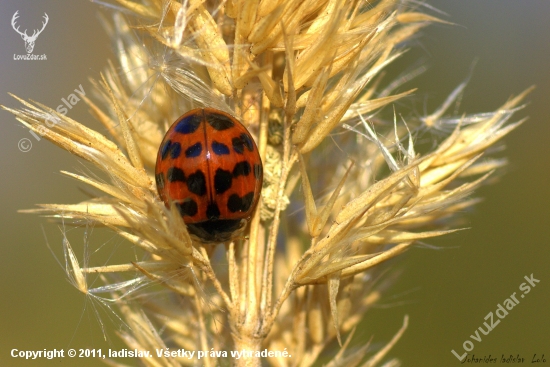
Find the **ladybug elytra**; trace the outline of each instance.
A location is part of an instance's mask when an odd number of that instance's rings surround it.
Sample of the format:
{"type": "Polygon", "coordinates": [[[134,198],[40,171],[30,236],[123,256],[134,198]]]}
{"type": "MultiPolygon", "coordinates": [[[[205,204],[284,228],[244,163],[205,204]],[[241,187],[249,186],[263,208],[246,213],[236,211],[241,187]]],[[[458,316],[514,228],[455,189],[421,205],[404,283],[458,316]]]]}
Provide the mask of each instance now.
{"type": "Polygon", "coordinates": [[[207,242],[221,242],[229,240],[244,227],[251,216],[259,199],[262,185],[263,169],[257,146],[247,129],[232,116],[225,112],[211,108],[200,108],[189,111],[176,120],[167,132],[160,146],[156,160],[155,177],[158,193],[168,208],[172,201],[179,211],[190,233],[207,242]]]}

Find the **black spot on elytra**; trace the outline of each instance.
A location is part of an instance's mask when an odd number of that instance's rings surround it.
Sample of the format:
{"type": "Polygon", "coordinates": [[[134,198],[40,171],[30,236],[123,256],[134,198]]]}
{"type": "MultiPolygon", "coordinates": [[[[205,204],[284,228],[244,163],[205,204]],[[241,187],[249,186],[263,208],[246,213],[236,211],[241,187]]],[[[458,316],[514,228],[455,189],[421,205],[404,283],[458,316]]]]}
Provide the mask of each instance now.
{"type": "Polygon", "coordinates": [[[234,123],[232,119],[225,115],[211,112],[209,113],[205,113],[205,116],[206,120],[215,130],[220,131],[226,130],[234,126],[234,123]]]}
{"type": "Polygon", "coordinates": [[[184,172],[180,168],[174,167],[170,167],[167,171],[167,177],[168,181],[173,182],[177,182],[177,181],[181,182],[185,182],[186,180],[184,172]]]}
{"type": "Polygon", "coordinates": [[[200,142],[193,145],[186,149],[185,154],[186,157],[189,158],[199,157],[202,151],[202,145],[200,142]]]}
{"type": "Polygon", "coordinates": [[[170,145],[171,145],[171,141],[169,140],[167,140],[164,144],[161,149],[161,158],[163,161],[166,157],[169,151],[170,145]]]}
{"type": "Polygon", "coordinates": [[[186,198],[185,200],[180,203],[175,203],[176,206],[179,211],[181,216],[189,216],[191,217],[197,214],[198,210],[198,206],[196,202],[192,199],[190,198],[186,198]]]}
{"type": "Polygon", "coordinates": [[[202,171],[198,170],[187,178],[187,184],[189,191],[197,195],[202,196],[206,194],[206,181],[204,173],[202,171]]]}
{"type": "Polygon", "coordinates": [[[255,164],[254,167],[253,171],[254,173],[254,177],[257,178],[262,177],[262,165],[260,164],[255,164]]]}
{"type": "Polygon", "coordinates": [[[246,147],[251,153],[254,149],[254,146],[252,140],[247,134],[243,133],[240,136],[232,138],[232,144],[234,151],[240,154],[243,154],[246,147]]]}
{"type": "Polygon", "coordinates": [[[164,179],[164,175],[162,172],[155,175],[155,179],[158,190],[162,190],[164,187],[165,183],[164,179]]]}
{"type": "Polygon", "coordinates": [[[200,125],[202,121],[202,116],[200,115],[189,115],[178,122],[174,130],[178,133],[185,134],[189,134],[193,133],[197,130],[200,125]]]}
{"type": "Polygon", "coordinates": [[[243,134],[245,133],[241,134],[241,137],[245,143],[245,147],[246,146],[248,150],[252,152],[254,150],[254,146],[253,142],[251,138],[248,134],[243,134]]]}
{"type": "Polygon", "coordinates": [[[244,212],[249,210],[252,204],[254,198],[254,194],[255,193],[251,192],[240,198],[237,194],[233,194],[229,197],[227,205],[228,210],[234,213],[239,211],[244,212]]]}
{"type": "Polygon", "coordinates": [[[241,137],[234,137],[236,138],[232,138],[232,144],[234,151],[240,154],[243,154],[244,152],[244,142],[241,137]]]}
{"type": "Polygon", "coordinates": [[[232,174],[235,178],[241,175],[243,176],[247,176],[251,173],[251,168],[250,164],[246,161],[242,161],[242,162],[237,163],[234,168],[232,174]]]}
{"type": "Polygon", "coordinates": [[[171,140],[167,140],[162,147],[161,152],[161,159],[163,160],[167,158],[168,153],[170,153],[170,158],[174,159],[178,158],[181,152],[181,147],[180,143],[176,142],[172,142],[171,140]]]}
{"type": "Polygon", "coordinates": [[[172,159],[177,159],[179,156],[181,152],[181,146],[179,142],[173,142],[170,147],[170,155],[172,159]]]}
{"type": "Polygon", "coordinates": [[[242,197],[241,202],[242,200],[242,211],[244,212],[248,211],[251,207],[254,199],[254,194],[255,193],[251,192],[242,197]]]}
{"type": "Polygon", "coordinates": [[[220,212],[218,207],[216,203],[212,202],[208,204],[208,205],[206,213],[208,219],[218,219],[220,215],[220,212]]]}
{"type": "Polygon", "coordinates": [[[228,200],[227,207],[230,211],[234,213],[235,212],[240,211],[242,205],[241,204],[241,198],[236,194],[234,194],[230,196],[228,200]]]}
{"type": "Polygon", "coordinates": [[[229,171],[218,168],[216,171],[214,178],[214,185],[216,192],[216,193],[221,194],[225,192],[231,187],[232,183],[232,175],[229,171]]]}
{"type": "Polygon", "coordinates": [[[218,141],[213,141],[212,144],[212,148],[213,152],[217,155],[226,155],[230,153],[230,152],[229,148],[225,144],[217,142],[218,141]]]}

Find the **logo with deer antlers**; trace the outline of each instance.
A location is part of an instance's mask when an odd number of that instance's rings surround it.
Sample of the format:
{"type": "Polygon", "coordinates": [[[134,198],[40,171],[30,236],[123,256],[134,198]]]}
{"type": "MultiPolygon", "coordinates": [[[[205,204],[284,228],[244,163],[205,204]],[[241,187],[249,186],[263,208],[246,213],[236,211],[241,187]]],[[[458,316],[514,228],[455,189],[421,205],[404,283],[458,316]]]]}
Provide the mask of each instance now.
{"type": "Polygon", "coordinates": [[[35,29],[31,36],[27,35],[27,29],[23,32],[19,31],[19,26],[16,26],[16,21],[18,17],[19,19],[18,11],[16,11],[12,18],[11,24],[13,28],[16,32],[20,34],[25,43],[25,47],[28,54],[32,53],[34,48],[35,42],[40,33],[43,31],[47,24],[49,19],[47,14],[44,13],[42,26],[41,30],[35,29]]]}

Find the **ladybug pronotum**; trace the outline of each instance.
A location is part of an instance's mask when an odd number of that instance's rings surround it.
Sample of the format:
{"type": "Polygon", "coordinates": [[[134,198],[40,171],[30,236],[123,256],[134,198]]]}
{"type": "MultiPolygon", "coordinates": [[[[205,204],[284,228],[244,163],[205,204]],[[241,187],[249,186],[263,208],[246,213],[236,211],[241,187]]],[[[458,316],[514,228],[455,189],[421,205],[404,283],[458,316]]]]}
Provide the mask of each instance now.
{"type": "Polygon", "coordinates": [[[167,132],[160,146],[156,160],[155,177],[158,193],[168,208],[174,202],[187,226],[189,232],[205,242],[223,242],[235,237],[245,226],[252,214],[259,199],[262,185],[263,169],[257,146],[247,129],[231,115],[225,112],[211,108],[200,108],[189,111],[176,120],[167,132]]]}

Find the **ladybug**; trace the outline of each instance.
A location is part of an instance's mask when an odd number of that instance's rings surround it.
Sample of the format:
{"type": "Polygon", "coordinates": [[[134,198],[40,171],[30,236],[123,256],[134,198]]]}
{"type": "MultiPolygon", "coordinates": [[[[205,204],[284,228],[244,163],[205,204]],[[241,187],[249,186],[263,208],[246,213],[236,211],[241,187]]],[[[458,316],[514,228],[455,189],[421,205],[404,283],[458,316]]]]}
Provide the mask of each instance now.
{"type": "Polygon", "coordinates": [[[205,242],[223,242],[235,237],[246,225],[258,202],[262,185],[263,167],[257,147],[249,132],[236,118],[225,112],[211,108],[198,108],[187,112],[177,119],[169,129],[163,139],[158,152],[155,170],[155,177],[158,193],[168,208],[173,201],[187,226],[189,232],[205,242]]]}

